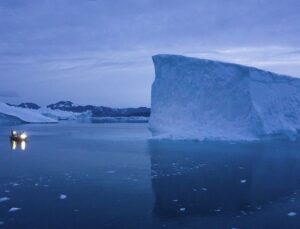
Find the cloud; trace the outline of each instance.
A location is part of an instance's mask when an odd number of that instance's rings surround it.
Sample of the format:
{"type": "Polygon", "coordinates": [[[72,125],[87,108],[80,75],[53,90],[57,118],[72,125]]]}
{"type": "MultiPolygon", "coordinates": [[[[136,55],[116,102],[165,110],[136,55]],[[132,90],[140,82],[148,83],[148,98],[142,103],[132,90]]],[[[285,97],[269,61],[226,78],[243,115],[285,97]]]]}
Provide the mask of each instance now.
{"type": "Polygon", "coordinates": [[[177,0],[98,0],[53,0],[49,1],[31,0],[1,0],[0,5],[0,90],[21,91],[26,100],[39,100],[44,101],[56,98],[73,98],[89,103],[91,98],[100,103],[119,101],[115,104],[106,104],[114,106],[127,104],[132,106],[149,104],[151,84],[154,74],[151,56],[160,53],[178,54],[250,65],[285,74],[300,75],[299,53],[300,47],[299,39],[300,35],[300,5],[297,0],[253,0],[249,1],[231,0],[226,1],[220,0],[187,1],[177,0]],[[134,92],[144,95],[133,98],[134,92]],[[122,87],[116,86],[121,81],[122,87]]]}
{"type": "Polygon", "coordinates": [[[18,98],[19,96],[19,94],[14,91],[11,91],[7,90],[9,91],[0,90],[0,97],[7,98],[18,98]]]}

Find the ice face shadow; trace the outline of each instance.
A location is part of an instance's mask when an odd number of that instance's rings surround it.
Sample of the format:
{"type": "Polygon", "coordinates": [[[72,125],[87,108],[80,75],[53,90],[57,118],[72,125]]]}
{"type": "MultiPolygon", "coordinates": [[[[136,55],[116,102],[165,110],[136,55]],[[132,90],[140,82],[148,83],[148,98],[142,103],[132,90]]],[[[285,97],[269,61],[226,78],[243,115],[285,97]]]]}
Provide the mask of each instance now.
{"type": "Polygon", "coordinates": [[[232,144],[228,143],[222,143],[204,142],[206,143],[193,142],[149,141],[149,150],[151,158],[151,168],[152,186],[155,198],[155,202],[153,211],[156,216],[163,217],[174,217],[190,215],[207,216],[213,215],[219,213],[233,215],[246,214],[260,210],[265,205],[288,198],[300,189],[300,142],[275,142],[232,144]]]}

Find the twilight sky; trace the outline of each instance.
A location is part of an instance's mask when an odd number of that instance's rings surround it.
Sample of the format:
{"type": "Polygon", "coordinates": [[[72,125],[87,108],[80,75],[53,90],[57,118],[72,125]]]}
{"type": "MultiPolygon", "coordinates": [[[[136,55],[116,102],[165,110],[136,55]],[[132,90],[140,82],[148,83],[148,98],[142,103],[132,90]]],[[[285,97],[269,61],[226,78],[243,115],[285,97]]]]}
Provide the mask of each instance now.
{"type": "Polygon", "coordinates": [[[61,100],[71,100],[80,104],[91,104],[118,107],[150,106],[151,85],[154,79],[154,72],[151,56],[160,53],[179,54],[245,64],[276,72],[300,77],[300,0],[153,0],[0,0],[0,101],[17,103],[31,101],[44,105],[61,100]]]}

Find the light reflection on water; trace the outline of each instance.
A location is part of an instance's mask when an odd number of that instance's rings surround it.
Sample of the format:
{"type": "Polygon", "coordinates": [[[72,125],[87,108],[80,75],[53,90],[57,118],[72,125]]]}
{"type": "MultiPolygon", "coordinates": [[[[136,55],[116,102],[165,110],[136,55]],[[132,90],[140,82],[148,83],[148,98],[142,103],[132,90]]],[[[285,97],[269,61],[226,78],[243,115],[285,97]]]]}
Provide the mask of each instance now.
{"type": "Polygon", "coordinates": [[[24,151],[26,150],[27,142],[23,140],[19,141],[12,140],[10,141],[11,147],[11,149],[14,151],[18,149],[22,149],[20,150],[24,151]]]}

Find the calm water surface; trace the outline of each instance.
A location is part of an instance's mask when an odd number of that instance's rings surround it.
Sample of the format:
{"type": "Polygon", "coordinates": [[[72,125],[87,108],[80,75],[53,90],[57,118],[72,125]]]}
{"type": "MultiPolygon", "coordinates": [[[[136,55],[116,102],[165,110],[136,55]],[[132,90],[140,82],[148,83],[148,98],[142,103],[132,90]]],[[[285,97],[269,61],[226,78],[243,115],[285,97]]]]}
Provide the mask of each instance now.
{"type": "Polygon", "coordinates": [[[12,127],[0,127],[0,228],[73,228],[219,228],[300,228],[300,141],[292,142],[277,141],[260,143],[233,143],[166,141],[149,140],[150,134],[147,129],[147,124],[85,124],[64,123],[52,125],[25,125],[16,127],[26,131],[31,135],[27,145],[11,146],[8,135],[12,127]]]}

